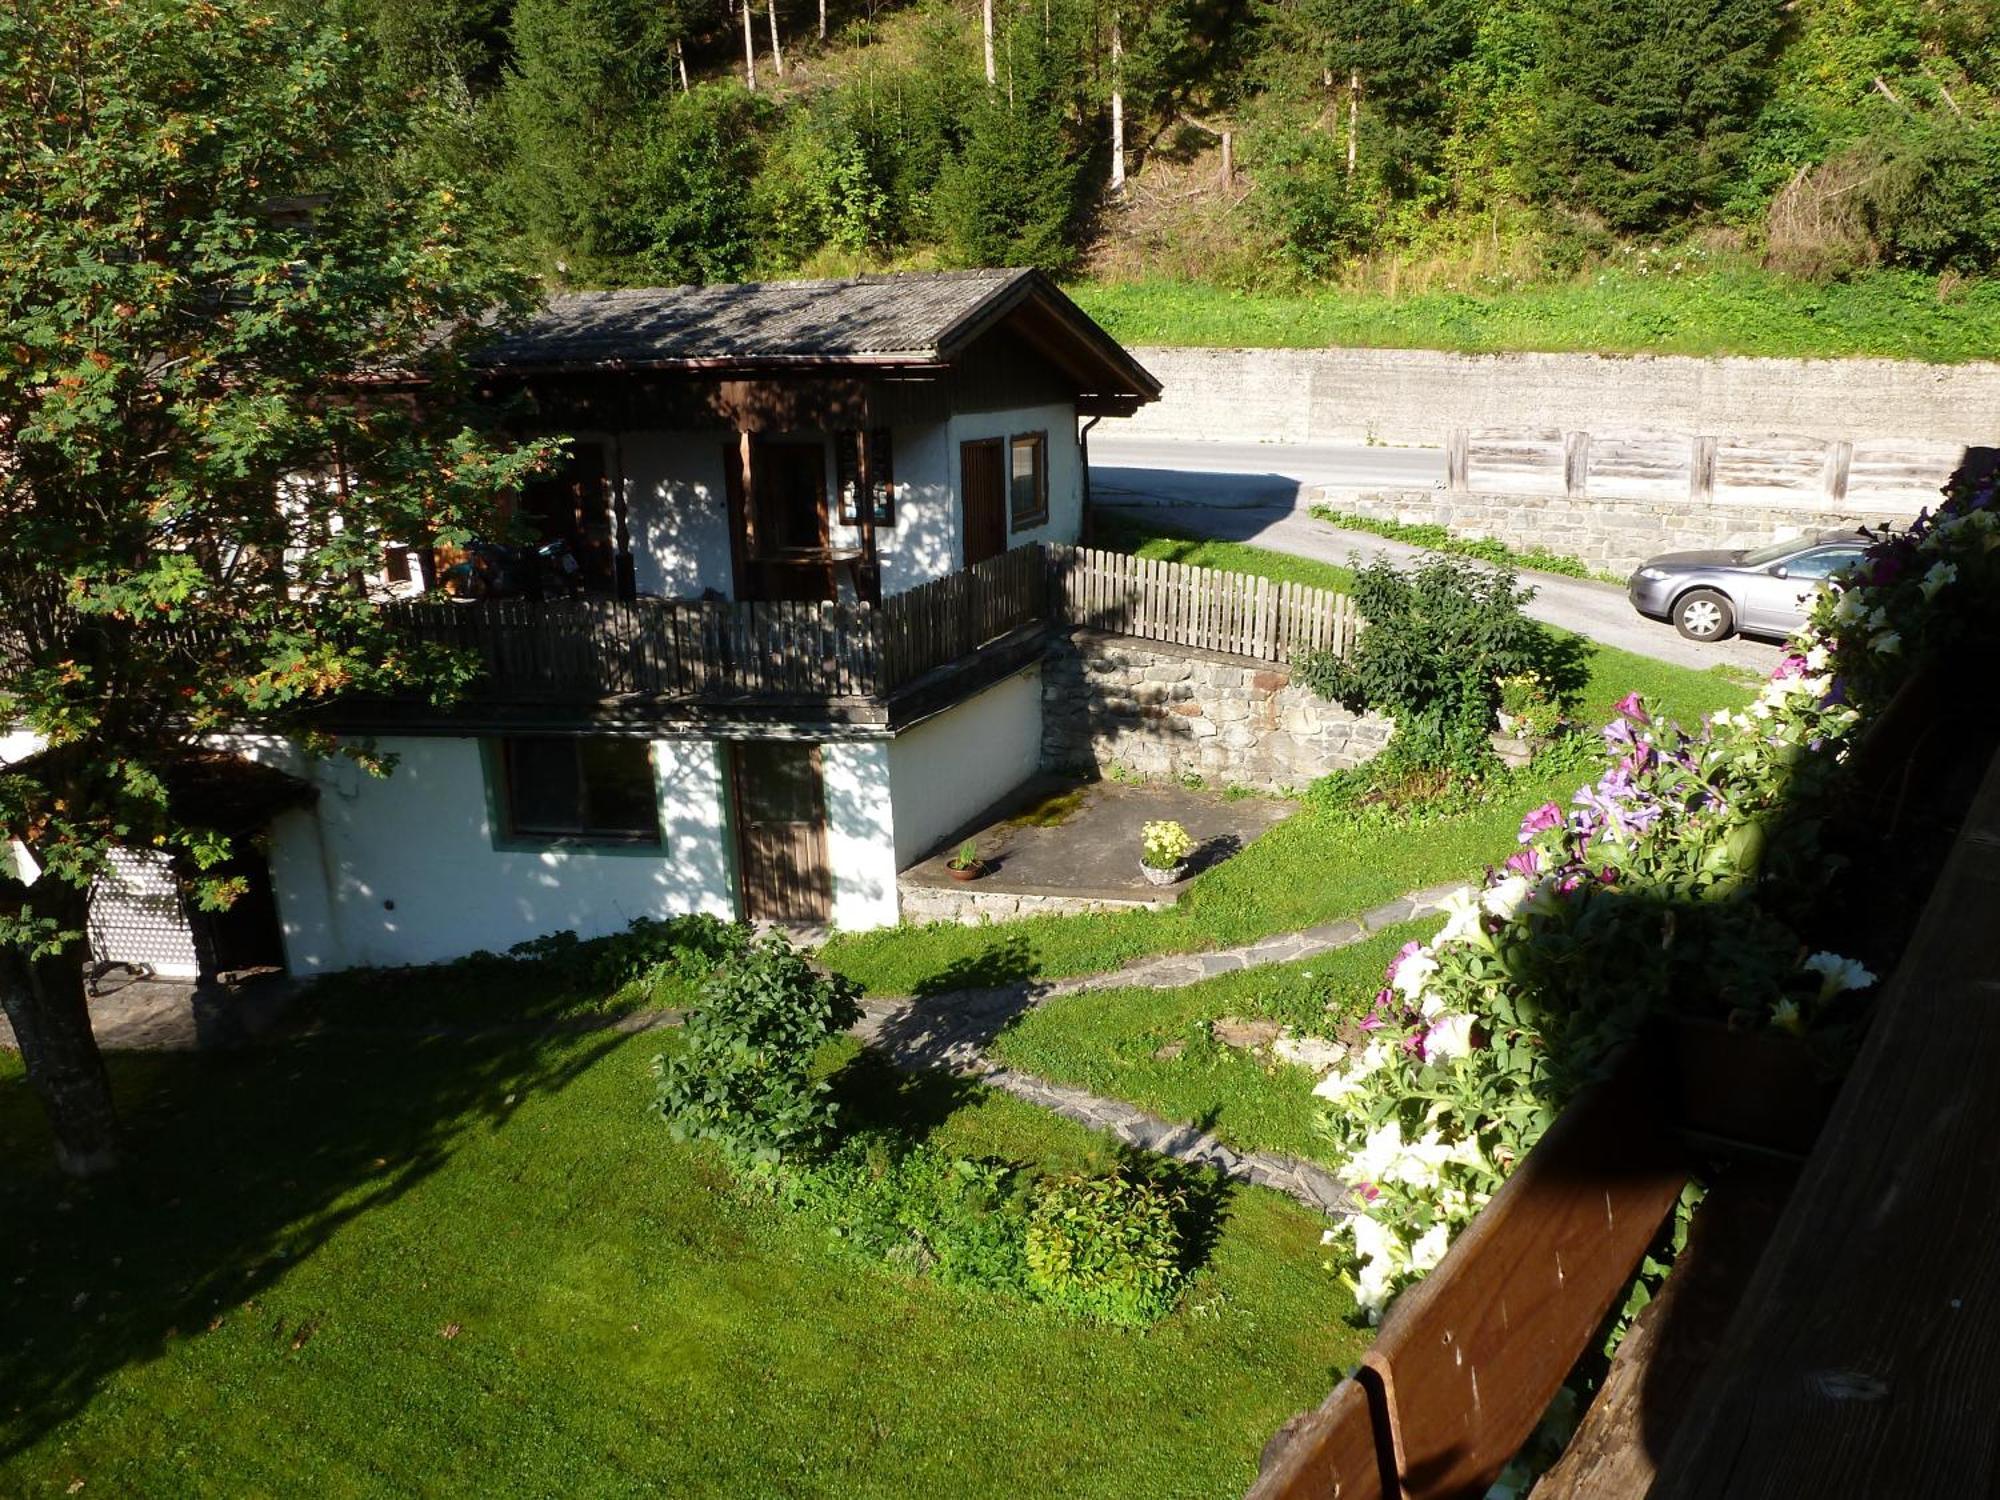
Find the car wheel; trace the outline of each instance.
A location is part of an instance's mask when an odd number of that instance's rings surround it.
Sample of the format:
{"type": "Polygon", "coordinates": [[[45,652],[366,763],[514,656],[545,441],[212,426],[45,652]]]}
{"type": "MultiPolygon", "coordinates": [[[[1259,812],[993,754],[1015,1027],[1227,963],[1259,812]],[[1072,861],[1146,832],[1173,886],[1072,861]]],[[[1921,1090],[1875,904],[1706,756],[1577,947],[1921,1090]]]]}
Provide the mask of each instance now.
{"type": "Polygon", "coordinates": [[[1733,611],[1727,596],[1713,590],[1699,589],[1684,595],[1674,606],[1673,619],[1679,634],[1691,640],[1706,642],[1727,638],[1733,630],[1733,611]]]}

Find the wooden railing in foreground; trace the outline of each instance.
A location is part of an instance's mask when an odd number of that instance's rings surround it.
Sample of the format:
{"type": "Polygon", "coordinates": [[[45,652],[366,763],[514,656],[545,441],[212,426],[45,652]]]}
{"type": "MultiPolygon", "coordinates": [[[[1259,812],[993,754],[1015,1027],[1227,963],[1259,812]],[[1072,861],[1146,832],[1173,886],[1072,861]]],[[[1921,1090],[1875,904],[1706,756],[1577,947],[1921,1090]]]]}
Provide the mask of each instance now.
{"type": "Polygon", "coordinates": [[[1326,1402],[1274,1444],[1250,1500],[1371,1500],[1383,1496],[1423,1499],[1482,1495],[1534,1430],[1545,1409],[1631,1279],[1686,1182],[1687,1173],[1651,1082],[1640,1074],[1636,1052],[1619,1076],[1579,1100],[1557,1121],[1427,1278],[1396,1302],[1355,1378],[1341,1382],[1326,1402]]]}
{"type": "Polygon", "coordinates": [[[497,696],[525,702],[634,695],[699,702],[879,699],[1020,629],[1045,624],[1087,628],[1269,661],[1284,661],[1300,650],[1347,651],[1360,625],[1351,599],[1341,594],[1239,574],[1062,545],[1030,544],[886,599],[883,604],[585,599],[549,602],[395,603],[384,608],[417,641],[466,650],[482,664],[485,686],[497,696]]]}
{"type": "Polygon", "coordinates": [[[1353,643],[1361,622],[1351,597],[1329,590],[1273,581],[1253,575],[1192,566],[1088,548],[1050,546],[1050,564],[1066,624],[1269,661],[1284,661],[1301,650],[1325,650],[1344,655],[1353,643]]]}

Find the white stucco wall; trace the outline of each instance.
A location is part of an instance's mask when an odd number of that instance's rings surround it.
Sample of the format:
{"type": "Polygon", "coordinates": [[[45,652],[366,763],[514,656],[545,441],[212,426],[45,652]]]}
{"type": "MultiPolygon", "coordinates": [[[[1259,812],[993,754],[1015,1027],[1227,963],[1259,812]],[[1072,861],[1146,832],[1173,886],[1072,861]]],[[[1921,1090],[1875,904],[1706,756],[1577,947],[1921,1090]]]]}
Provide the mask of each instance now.
{"type": "Polygon", "coordinates": [[[827,823],[827,851],[833,877],[833,923],[839,927],[857,931],[896,923],[898,914],[896,877],[898,864],[892,821],[892,743],[876,742],[825,743],[820,749],[827,823]]]}
{"type": "MultiPolygon", "coordinates": [[[[991,437],[1009,438],[1039,431],[1046,433],[1048,462],[1048,519],[1045,524],[1015,531],[1009,519],[1008,548],[1036,541],[1075,542],[1080,534],[1082,507],[1082,460],[1074,407],[1066,403],[1028,408],[959,414],[952,417],[949,450],[952,493],[962,494],[959,471],[960,443],[991,437]]],[[[962,566],[962,550],[954,566],[962,566]]]]}
{"type": "Polygon", "coordinates": [[[718,432],[651,432],[620,433],[611,452],[622,458],[629,533],[637,591],[669,598],[698,598],[711,587],[726,596],[733,592],[724,457],[727,435],[718,432]]]}
{"type": "Polygon", "coordinates": [[[896,737],[887,747],[894,830],[894,864],[900,870],[933,852],[944,839],[1034,775],[1039,768],[1042,737],[1041,668],[1038,664],[951,708],[896,737]]]}
{"type": "MultiPolygon", "coordinates": [[[[898,593],[958,569],[962,555],[960,517],[957,506],[951,428],[949,421],[891,428],[893,478],[896,490],[895,525],[877,528],[876,541],[884,596],[898,593]]],[[[832,529],[834,546],[859,546],[858,528],[836,525],[832,529]]],[[[838,517],[837,488],[829,455],[829,489],[833,514],[838,517]]]]}
{"type": "Polygon", "coordinates": [[[473,738],[395,738],[378,741],[378,750],[398,757],[394,774],[379,780],[339,757],[310,768],[321,794],[313,812],[285,815],[273,824],[271,860],[290,966],[295,974],[440,961],[482,948],[500,950],[529,937],[570,928],[588,937],[621,929],[635,918],[699,911],[732,916],[721,766],[717,746],[708,742],[656,741],[653,758],[666,844],[663,851],[568,848],[518,850],[495,847],[479,745],[473,738]]]}

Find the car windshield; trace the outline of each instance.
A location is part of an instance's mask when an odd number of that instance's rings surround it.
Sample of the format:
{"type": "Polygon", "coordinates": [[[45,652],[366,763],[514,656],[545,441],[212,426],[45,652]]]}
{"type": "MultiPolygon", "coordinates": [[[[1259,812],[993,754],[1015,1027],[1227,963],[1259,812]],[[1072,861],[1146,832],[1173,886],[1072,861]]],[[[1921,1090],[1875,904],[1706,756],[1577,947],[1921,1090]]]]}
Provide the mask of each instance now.
{"type": "Polygon", "coordinates": [[[1745,553],[1741,559],[1742,566],[1760,567],[1779,562],[1816,544],[1812,538],[1796,537],[1787,540],[1770,544],[1763,548],[1745,553]]]}

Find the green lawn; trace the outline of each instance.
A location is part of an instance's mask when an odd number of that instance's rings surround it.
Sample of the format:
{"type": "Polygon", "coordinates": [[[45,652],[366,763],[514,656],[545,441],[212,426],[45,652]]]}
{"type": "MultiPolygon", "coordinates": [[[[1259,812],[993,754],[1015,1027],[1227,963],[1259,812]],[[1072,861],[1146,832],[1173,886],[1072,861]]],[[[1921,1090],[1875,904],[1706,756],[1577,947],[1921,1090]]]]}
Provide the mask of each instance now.
{"type": "MultiPolygon", "coordinates": [[[[1308,808],[1274,828],[1229,861],[1197,878],[1172,910],[1035,918],[979,927],[944,924],[835,935],[821,951],[824,962],[879,994],[923,994],[1036,976],[1057,977],[1111,969],[1138,956],[1226,947],[1356,914],[1413,889],[1472,875],[1510,850],[1522,815],[1551,796],[1566,801],[1581,779],[1574,769],[1531,770],[1496,780],[1484,803],[1464,813],[1400,830],[1308,808]]],[[[1727,669],[1695,671],[1602,646],[1592,648],[1590,681],[1578,716],[1586,725],[1608,722],[1614,702],[1634,689],[1664,702],[1672,714],[1690,722],[1718,708],[1740,706],[1750,694],[1742,676],[1727,669]]]]}
{"type": "Polygon", "coordinates": [[[1151,559],[1250,574],[1278,581],[1351,593],[1355,574],[1349,568],[1238,542],[1202,537],[1122,512],[1096,510],[1092,516],[1093,545],[1151,559]]]}
{"type": "MultiPolygon", "coordinates": [[[[113,1495],[658,1494],[713,1497],[967,1495],[1229,1496],[1248,1484],[1260,1446],[1286,1416],[1317,1401],[1365,1341],[1345,1327],[1346,1298],[1319,1267],[1319,1221],[1282,1198],[1250,1189],[1231,1194],[1211,1259],[1178,1312],[1143,1334],[1083,1326],[1013,1300],[956,1291],[861,1260],[777,1205],[743,1197],[713,1159],[674,1142],[644,1108],[656,1039],[382,1043],[321,1037],[228,1057],[114,1059],[134,1155],[119,1181],[83,1190],[52,1177],[41,1122],[12,1055],[0,1054],[0,1247],[11,1283],[0,1317],[0,1493],[113,1495]]],[[[961,1150],[1058,1170],[1102,1167],[1113,1143],[1016,1101],[938,1078],[899,1089],[849,1087],[850,1105],[961,1150]]]]}
{"type": "Polygon", "coordinates": [[[1381,985],[1384,968],[1404,942],[1429,937],[1438,924],[1433,918],[1390,928],[1354,946],[1302,962],[1244,971],[1175,990],[1129,989],[1084,992],[1049,1000],[1024,1014],[999,1036],[993,1049],[1005,1063],[1030,1073],[1126,1100],[1171,1120],[1197,1122],[1241,1149],[1273,1149],[1307,1157],[1326,1156],[1308,1072],[1215,1042],[1203,1024],[1227,1017],[1275,1019],[1307,1034],[1328,1034],[1340,1019],[1360,1014],[1381,985]]]}
{"type": "Polygon", "coordinates": [[[1244,292],[1213,285],[1164,280],[1074,285],[1069,294],[1116,337],[1128,343],[1236,347],[1410,347],[1479,353],[1526,351],[1813,357],[1881,356],[1941,362],[1987,359],[2000,344],[2000,281],[1976,280],[1945,296],[1936,277],[1885,270],[1822,286],[1749,268],[1672,275],[1601,271],[1572,281],[1541,283],[1488,292],[1437,291],[1399,296],[1331,288],[1315,292],[1244,292]]]}

